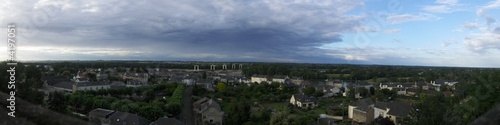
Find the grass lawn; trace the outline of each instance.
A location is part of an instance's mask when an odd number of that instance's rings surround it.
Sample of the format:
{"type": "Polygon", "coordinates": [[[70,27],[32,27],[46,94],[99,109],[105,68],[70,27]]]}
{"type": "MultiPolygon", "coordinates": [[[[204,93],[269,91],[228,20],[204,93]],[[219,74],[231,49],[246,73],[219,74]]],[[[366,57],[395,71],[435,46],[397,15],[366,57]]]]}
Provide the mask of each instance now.
{"type": "Polygon", "coordinates": [[[312,111],[314,115],[319,116],[321,114],[326,114],[325,109],[320,107],[313,109],[312,111]]]}
{"type": "Polygon", "coordinates": [[[284,102],[275,102],[273,103],[262,103],[262,106],[264,106],[264,108],[272,108],[277,109],[283,106],[286,106],[290,103],[284,102]]]}

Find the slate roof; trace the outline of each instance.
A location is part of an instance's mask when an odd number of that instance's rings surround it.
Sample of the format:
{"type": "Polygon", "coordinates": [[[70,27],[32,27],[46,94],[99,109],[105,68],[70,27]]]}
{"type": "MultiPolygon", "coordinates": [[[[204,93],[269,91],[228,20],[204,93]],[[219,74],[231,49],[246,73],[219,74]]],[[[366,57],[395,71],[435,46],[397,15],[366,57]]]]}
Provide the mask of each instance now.
{"type": "Polygon", "coordinates": [[[109,118],[111,122],[109,123],[112,125],[148,125],[152,122],[147,119],[136,114],[129,113],[125,112],[115,111],[109,118]]]}
{"type": "Polygon", "coordinates": [[[94,82],[83,82],[77,83],[75,84],[79,87],[84,86],[96,86],[109,85],[109,83],[101,81],[98,81],[94,82]]]}
{"type": "Polygon", "coordinates": [[[391,102],[387,104],[387,108],[389,108],[390,109],[388,113],[387,114],[400,117],[404,117],[408,116],[409,113],[411,108],[410,106],[405,104],[401,102],[391,102]]]}
{"type": "Polygon", "coordinates": [[[282,83],[283,87],[295,87],[296,85],[294,83],[290,82],[284,82],[286,83],[282,83]]]}
{"type": "Polygon", "coordinates": [[[252,77],[266,78],[268,77],[265,75],[253,75],[252,77]]]}
{"type": "Polygon", "coordinates": [[[415,84],[418,86],[427,86],[428,84],[422,81],[418,82],[415,84]]]}
{"type": "Polygon", "coordinates": [[[373,105],[374,104],[372,100],[369,98],[364,98],[366,99],[362,99],[357,101],[353,104],[353,106],[357,106],[359,107],[355,108],[363,111],[367,111],[367,109],[371,106],[369,105],[373,105]]]}
{"type": "Polygon", "coordinates": [[[60,82],[52,85],[54,87],[62,88],[67,89],[73,90],[71,89],[73,89],[73,85],[74,83],[70,81],[62,81],[64,82],[60,82]]]}
{"type": "Polygon", "coordinates": [[[303,102],[309,102],[318,103],[318,101],[315,97],[306,95],[302,93],[303,94],[294,94],[294,97],[296,101],[303,102]]]}
{"type": "Polygon", "coordinates": [[[204,98],[201,99],[195,102],[194,104],[199,104],[200,106],[199,112],[203,112],[209,108],[209,107],[213,107],[219,110],[219,111],[223,111],[222,110],[220,106],[215,100],[204,97],[204,98]]]}
{"type": "Polygon", "coordinates": [[[271,78],[276,79],[283,79],[287,78],[287,76],[281,75],[276,75],[271,78]]]}
{"type": "Polygon", "coordinates": [[[384,111],[387,107],[388,103],[386,102],[378,102],[376,103],[375,103],[374,107],[381,109],[384,109],[384,111]]]}
{"type": "Polygon", "coordinates": [[[435,80],[435,84],[444,84],[445,80],[435,80]]]}
{"type": "Polygon", "coordinates": [[[186,124],[181,121],[173,118],[169,118],[165,117],[164,118],[160,118],[157,120],[151,123],[150,125],[184,125],[186,124]]]}
{"type": "Polygon", "coordinates": [[[96,108],[98,109],[95,109],[89,112],[89,116],[93,116],[103,118],[107,118],[112,115],[115,111],[113,110],[104,109],[100,108],[96,108]]]}
{"type": "Polygon", "coordinates": [[[88,81],[90,79],[86,78],[77,78],[78,81],[88,81]]]}
{"type": "Polygon", "coordinates": [[[71,81],[70,79],[64,76],[51,76],[44,78],[43,82],[44,80],[48,85],[52,85],[56,84],[60,82],[67,82],[71,81]]]}

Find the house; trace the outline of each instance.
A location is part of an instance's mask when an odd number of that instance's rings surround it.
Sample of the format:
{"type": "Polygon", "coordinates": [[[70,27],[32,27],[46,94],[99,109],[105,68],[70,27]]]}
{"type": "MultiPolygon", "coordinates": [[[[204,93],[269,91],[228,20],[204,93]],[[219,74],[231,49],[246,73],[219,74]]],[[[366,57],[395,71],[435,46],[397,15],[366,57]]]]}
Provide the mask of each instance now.
{"type": "Polygon", "coordinates": [[[363,87],[364,87],[368,90],[371,89],[369,88],[374,86],[372,85],[367,82],[363,81],[358,81],[354,83],[352,83],[354,87],[354,88],[363,87]]]}
{"type": "Polygon", "coordinates": [[[295,85],[300,85],[304,80],[302,78],[298,77],[293,77],[289,80],[291,80],[291,82],[297,84],[295,85]]]}
{"type": "Polygon", "coordinates": [[[416,88],[420,87],[424,90],[429,90],[429,86],[430,87],[427,83],[421,81],[419,82],[415,82],[414,88],[416,88]]]}
{"type": "Polygon", "coordinates": [[[406,90],[406,96],[415,96],[416,95],[418,90],[414,88],[410,88],[406,90]]]}
{"type": "Polygon", "coordinates": [[[124,82],[118,81],[113,81],[112,83],[111,81],[110,88],[121,88],[126,87],[126,84],[124,82]]]}
{"type": "Polygon", "coordinates": [[[263,82],[268,82],[268,80],[267,76],[263,75],[253,75],[251,78],[251,83],[258,83],[259,84],[263,82]]]}
{"type": "Polygon", "coordinates": [[[395,90],[398,95],[406,95],[407,93],[407,89],[409,88],[413,88],[413,85],[415,84],[409,83],[401,83],[397,82],[399,83],[380,83],[379,85],[380,89],[382,89],[395,90]]]}
{"type": "Polygon", "coordinates": [[[278,75],[274,75],[276,76],[272,77],[272,82],[284,83],[286,79],[290,79],[289,78],[288,76],[278,75]]]}
{"type": "Polygon", "coordinates": [[[339,88],[343,87],[343,82],[341,80],[333,79],[328,79],[326,80],[325,80],[327,85],[333,86],[339,88]]]}
{"type": "Polygon", "coordinates": [[[140,87],[146,84],[147,83],[140,82],[142,81],[134,80],[129,80],[131,81],[127,81],[126,86],[127,87],[140,87]]]}
{"type": "Polygon", "coordinates": [[[147,119],[136,114],[129,113],[112,110],[98,108],[89,112],[89,122],[94,124],[101,125],[148,125],[152,122],[147,119]]]}
{"type": "Polygon", "coordinates": [[[365,98],[357,101],[353,103],[348,105],[348,118],[351,119],[356,122],[363,123],[368,123],[372,121],[373,119],[374,111],[373,109],[374,105],[373,101],[369,98],[365,98]]]}
{"type": "Polygon", "coordinates": [[[222,110],[220,106],[215,100],[204,97],[204,98],[201,99],[193,103],[193,109],[195,117],[195,125],[213,124],[218,125],[222,125],[223,121],[224,112],[222,110]]]}
{"type": "Polygon", "coordinates": [[[296,94],[292,95],[291,99],[290,100],[290,104],[295,105],[293,106],[299,107],[305,109],[312,109],[317,107],[318,105],[318,101],[315,97],[306,95],[302,93],[300,94],[296,94]]]}
{"type": "Polygon", "coordinates": [[[159,118],[159,119],[151,123],[150,125],[184,125],[186,124],[181,121],[173,118],[163,117],[164,118],[159,118]]]}
{"type": "Polygon", "coordinates": [[[75,82],[89,82],[89,79],[87,78],[76,78],[75,82]]]}
{"type": "Polygon", "coordinates": [[[191,86],[195,84],[195,80],[191,77],[184,77],[182,81],[182,83],[183,83],[188,86],[191,86]]]}
{"type": "Polygon", "coordinates": [[[41,80],[43,81],[45,86],[50,86],[56,84],[60,82],[68,82],[72,81],[68,78],[64,76],[48,76],[50,77],[46,77],[41,80]]]}
{"type": "Polygon", "coordinates": [[[408,116],[411,108],[410,106],[405,104],[401,102],[389,102],[387,105],[386,109],[388,118],[389,118],[396,124],[402,120],[400,119],[402,119],[408,116]]]}
{"type": "Polygon", "coordinates": [[[79,90],[93,90],[108,89],[110,88],[110,84],[106,82],[100,81],[96,82],[78,82],[73,84],[73,92],[75,92],[79,90]]]}
{"type": "Polygon", "coordinates": [[[294,83],[288,82],[284,82],[286,83],[281,83],[279,89],[282,90],[293,90],[297,87],[296,86],[294,83]]]}
{"type": "Polygon", "coordinates": [[[143,83],[148,83],[149,76],[148,73],[130,73],[126,72],[122,74],[122,79],[125,80],[135,80],[139,81],[143,83]]]}
{"type": "Polygon", "coordinates": [[[405,104],[401,102],[378,102],[374,103],[368,98],[366,99],[358,100],[355,104],[351,105],[350,104],[348,108],[349,110],[349,118],[354,119],[352,120],[357,122],[364,123],[368,123],[380,117],[383,118],[388,118],[393,122],[397,124],[401,119],[408,116],[411,108],[410,106],[405,104]]]}
{"type": "Polygon", "coordinates": [[[102,73],[97,73],[96,75],[96,79],[99,81],[109,80],[108,79],[108,74],[102,73]]]}
{"type": "Polygon", "coordinates": [[[447,80],[449,81],[445,81],[444,84],[449,86],[453,86],[457,83],[459,82],[455,80],[447,80]]]}
{"type": "Polygon", "coordinates": [[[71,92],[73,91],[73,86],[74,82],[68,81],[64,81],[51,85],[55,90],[56,91],[71,92]]]}

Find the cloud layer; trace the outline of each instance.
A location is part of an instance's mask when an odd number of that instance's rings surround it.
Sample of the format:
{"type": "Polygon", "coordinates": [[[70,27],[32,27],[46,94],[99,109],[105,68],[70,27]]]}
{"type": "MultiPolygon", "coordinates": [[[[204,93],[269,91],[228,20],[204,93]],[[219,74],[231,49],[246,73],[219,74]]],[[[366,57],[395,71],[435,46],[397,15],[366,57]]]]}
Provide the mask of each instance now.
{"type": "MultiPolygon", "coordinates": [[[[6,3],[6,6],[20,6],[20,8],[10,8],[4,13],[10,13],[12,17],[0,19],[4,23],[28,18],[31,22],[21,22],[17,25],[25,25],[38,24],[23,30],[26,42],[22,46],[29,46],[44,47],[63,51],[67,54],[80,54],[115,55],[119,57],[125,55],[144,54],[140,57],[155,59],[174,59],[178,58],[201,59],[212,58],[222,60],[233,58],[267,61],[292,60],[299,60],[303,57],[311,57],[307,53],[318,51],[318,47],[323,45],[342,41],[342,34],[355,32],[362,26],[361,21],[365,18],[361,15],[346,14],[351,10],[364,5],[363,1],[316,1],[304,0],[286,1],[282,0],[274,1],[261,0],[243,1],[221,0],[212,0],[201,2],[194,0],[161,2],[121,0],[111,1],[71,1],[67,0],[53,1],[22,1],[6,3]]],[[[30,49],[35,52],[41,49],[30,49]]],[[[320,52],[312,54],[318,56],[320,52]]],[[[52,51],[45,51],[46,54],[52,51]]]]}

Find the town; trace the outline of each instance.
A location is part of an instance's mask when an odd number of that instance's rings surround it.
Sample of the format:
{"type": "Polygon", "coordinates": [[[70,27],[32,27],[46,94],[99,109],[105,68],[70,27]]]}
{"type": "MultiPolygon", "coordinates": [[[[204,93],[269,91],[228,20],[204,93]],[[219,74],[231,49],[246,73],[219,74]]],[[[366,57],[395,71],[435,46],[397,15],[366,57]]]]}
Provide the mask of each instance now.
{"type": "MultiPolygon", "coordinates": [[[[25,79],[16,83],[18,97],[40,108],[50,109],[49,113],[63,114],[63,118],[80,122],[101,125],[160,125],[164,124],[187,125],[234,125],[238,124],[281,125],[287,124],[306,125],[367,124],[387,125],[392,124],[467,124],[473,122],[497,104],[500,99],[496,94],[500,91],[499,85],[500,75],[499,70],[490,68],[469,68],[371,65],[323,64],[263,63],[221,62],[171,62],[149,61],[42,61],[19,63],[16,76],[25,79]]],[[[34,110],[16,109],[16,114],[30,118],[34,110]]],[[[58,123],[49,119],[40,118],[32,120],[38,123],[58,123]]],[[[2,92],[8,90],[7,86],[2,86],[2,92]]],[[[9,81],[3,77],[1,81],[9,81]]],[[[8,70],[5,65],[2,69],[8,70]]]]}

